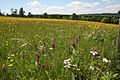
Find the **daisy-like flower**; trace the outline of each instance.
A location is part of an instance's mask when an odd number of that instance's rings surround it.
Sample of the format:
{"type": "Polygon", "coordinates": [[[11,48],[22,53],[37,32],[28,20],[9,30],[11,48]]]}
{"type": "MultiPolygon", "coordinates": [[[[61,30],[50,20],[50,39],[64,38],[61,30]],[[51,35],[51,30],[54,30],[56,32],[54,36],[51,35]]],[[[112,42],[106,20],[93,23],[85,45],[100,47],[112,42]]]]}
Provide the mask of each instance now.
{"type": "Polygon", "coordinates": [[[101,59],[104,61],[102,62],[108,63],[112,62],[111,61],[105,58],[101,59]]]}

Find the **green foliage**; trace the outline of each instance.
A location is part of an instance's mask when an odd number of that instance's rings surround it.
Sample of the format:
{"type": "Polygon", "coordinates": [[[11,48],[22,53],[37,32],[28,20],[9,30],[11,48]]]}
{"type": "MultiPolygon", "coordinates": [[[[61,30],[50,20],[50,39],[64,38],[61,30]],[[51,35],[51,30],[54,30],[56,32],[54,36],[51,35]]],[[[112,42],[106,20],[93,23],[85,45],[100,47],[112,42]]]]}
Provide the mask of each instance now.
{"type": "Polygon", "coordinates": [[[48,17],[47,13],[43,13],[43,18],[48,18],[48,17]]]}
{"type": "Polygon", "coordinates": [[[32,12],[29,12],[28,14],[28,18],[29,16],[30,18],[34,16],[30,13],[32,12]]]}
{"type": "Polygon", "coordinates": [[[1,11],[1,8],[0,10],[0,16],[2,16],[3,15],[1,11]]]}
{"type": "Polygon", "coordinates": [[[71,17],[72,20],[77,20],[77,16],[74,12],[71,17]]]}
{"type": "Polygon", "coordinates": [[[111,23],[116,24],[120,23],[119,22],[119,19],[117,19],[113,17],[112,19],[111,17],[111,23]]]}
{"type": "Polygon", "coordinates": [[[19,11],[19,17],[24,17],[25,15],[24,16],[25,12],[25,10],[24,12],[23,7],[21,7],[19,11]]]}
{"type": "Polygon", "coordinates": [[[17,16],[17,11],[18,13],[17,9],[11,8],[11,16],[17,16]]]}
{"type": "Polygon", "coordinates": [[[106,17],[103,17],[101,21],[101,22],[106,23],[110,23],[110,19],[106,17]]]}
{"type": "Polygon", "coordinates": [[[119,9],[118,14],[120,14],[120,10],[119,9]]]}
{"type": "Polygon", "coordinates": [[[120,68],[120,57],[119,53],[116,52],[115,48],[116,34],[118,29],[118,25],[105,24],[101,23],[84,21],[62,20],[44,19],[26,18],[14,18],[0,17],[0,71],[0,80],[116,80],[120,78],[120,72],[119,74],[120,68]],[[101,58],[99,60],[97,57],[92,55],[91,52],[93,53],[95,50],[101,58]],[[37,53],[41,54],[39,56],[38,63],[36,63],[36,53],[37,53]],[[111,60],[107,62],[103,61],[103,57],[109,60],[111,60]]]}

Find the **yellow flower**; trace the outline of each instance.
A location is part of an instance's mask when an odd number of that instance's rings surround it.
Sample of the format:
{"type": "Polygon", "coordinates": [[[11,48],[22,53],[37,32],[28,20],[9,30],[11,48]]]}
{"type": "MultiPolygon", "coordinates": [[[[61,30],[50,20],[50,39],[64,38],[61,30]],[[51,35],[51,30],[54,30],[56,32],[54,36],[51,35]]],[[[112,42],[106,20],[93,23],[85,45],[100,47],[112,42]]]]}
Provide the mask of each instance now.
{"type": "Polygon", "coordinates": [[[13,56],[14,56],[14,54],[10,55],[13,56]]]}
{"type": "Polygon", "coordinates": [[[12,64],[7,65],[10,67],[14,66],[13,65],[13,62],[12,64]]]}
{"type": "Polygon", "coordinates": [[[15,61],[11,59],[10,62],[11,62],[15,61]]]}
{"type": "Polygon", "coordinates": [[[7,58],[10,59],[10,57],[7,58]]]}

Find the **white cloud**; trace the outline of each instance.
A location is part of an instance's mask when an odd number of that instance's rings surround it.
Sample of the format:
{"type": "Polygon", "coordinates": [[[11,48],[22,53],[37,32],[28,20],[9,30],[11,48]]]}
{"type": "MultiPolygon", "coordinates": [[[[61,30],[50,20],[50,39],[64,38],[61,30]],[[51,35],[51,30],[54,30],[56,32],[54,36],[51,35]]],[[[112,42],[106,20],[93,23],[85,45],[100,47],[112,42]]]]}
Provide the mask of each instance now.
{"type": "Polygon", "coordinates": [[[115,0],[113,0],[101,0],[104,2],[111,2],[115,0]]]}
{"type": "Polygon", "coordinates": [[[50,14],[53,13],[54,14],[55,13],[59,13],[64,12],[64,10],[65,8],[61,6],[51,6],[47,7],[44,11],[50,13],[50,14]]]}
{"type": "Polygon", "coordinates": [[[91,13],[93,11],[95,11],[93,10],[97,7],[95,6],[99,6],[100,2],[88,3],[86,3],[78,1],[74,1],[72,2],[67,5],[67,9],[71,11],[70,12],[74,13],[72,12],[74,12],[78,14],[91,13]]]}
{"type": "Polygon", "coordinates": [[[112,4],[114,0],[103,0],[101,1],[107,4],[112,4]]]}
{"type": "Polygon", "coordinates": [[[29,11],[35,14],[40,13],[44,12],[43,11],[43,5],[38,1],[33,1],[35,0],[31,1],[32,2],[27,3],[28,11],[29,11]]]}
{"type": "Polygon", "coordinates": [[[100,2],[97,2],[93,3],[94,6],[96,6],[100,4],[100,2]]]}
{"type": "Polygon", "coordinates": [[[110,1],[112,0],[103,0],[101,1],[106,2],[110,1]]]}
{"type": "Polygon", "coordinates": [[[82,9],[87,9],[95,7],[95,6],[101,4],[99,2],[91,3],[85,3],[78,1],[74,1],[66,6],[68,7],[68,8],[81,10],[82,9]]]}
{"type": "Polygon", "coordinates": [[[96,13],[117,13],[120,8],[120,5],[116,4],[117,5],[108,5],[104,6],[104,9],[103,7],[99,7],[96,9],[95,10],[96,13]]]}
{"type": "Polygon", "coordinates": [[[47,12],[49,14],[70,14],[74,13],[79,14],[90,13],[94,13],[99,12],[97,13],[102,12],[100,13],[108,12],[106,13],[113,12],[118,12],[116,11],[120,9],[120,5],[115,4],[117,5],[112,4],[114,3],[108,4],[112,1],[114,0],[102,0],[102,2],[100,3],[101,2],[96,2],[90,3],[78,1],[74,1],[70,3],[63,6],[54,5],[50,6],[43,4],[39,1],[35,0],[32,0],[32,1],[26,4],[27,8],[28,9],[26,9],[28,13],[29,11],[33,13],[34,14],[43,14],[41,13],[47,12]],[[104,5],[101,6],[99,5],[102,4],[104,5]],[[103,4],[104,2],[106,4],[103,4]]]}
{"type": "Polygon", "coordinates": [[[116,4],[118,5],[109,5],[104,8],[107,10],[111,10],[111,12],[116,12],[120,9],[120,5],[116,4]]]}

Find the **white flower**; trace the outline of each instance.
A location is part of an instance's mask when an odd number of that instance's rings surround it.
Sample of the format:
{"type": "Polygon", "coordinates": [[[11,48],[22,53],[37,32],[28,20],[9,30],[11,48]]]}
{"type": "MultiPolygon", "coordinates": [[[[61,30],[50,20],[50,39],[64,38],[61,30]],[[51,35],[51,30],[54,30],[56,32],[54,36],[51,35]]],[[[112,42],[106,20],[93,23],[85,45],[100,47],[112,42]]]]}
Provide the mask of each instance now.
{"type": "Polygon", "coordinates": [[[48,48],[51,50],[53,50],[53,48],[48,48]]]}
{"type": "Polygon", "coordinates": [[[103,58],[103,62],[107,63],[110,62],[111,62],[111,61],[105,58],[103,58]]]}
{"type": "Polygon", "coordinates": [[[10,62],[11,62],[15,61],[11,59],[10,62]]]}
{"type": "Polygon", "coordinates": [[[76,69],[79,71],[81,69],[76,69]]]}
{"type": "Polygon", "coordinates": [[[66,65],[63,67],[68,68],[70,68],[71,64],[70,63],[70,58],[66,60],[65,59],[63,63],[66,65]]]}
{"type": "Polygon", "coordinates": [[[92,66],[90,66],[90,70],[94,70],[94,67],[92,66]]]}
{"type": "Polygon", "coordinates": [[[12,55],[12,57],[16,55],[12,54],[11,57],[12,55]]]}
{"type": "Polygon", "coordinates": [[[65,62],[69,62],[70,61],[70,57],[69,59],[63,61],[65,62]]]}
{"type": "Polygon", "coordinates": [[[70,66],[68,65],[63,66],[66,68],[70,68],[70,66]]]}
{"type": "Polygon", "coordinates": [[[77,64],[75,64],[71,66],[76,67],[77,67],[77,64]]]}
{"type": "Polygon", "coordinates": [[[35,65],[36,67],[38,64],[36,60],[35,65]]]}
{"type": "Polygon", "coordinates": [[[90,51],[90,53],[94,56],[98,54],[98,52],[94,51],[90,51]]]}
{"type": "Polygon", "coordinates": [[[64,64],[68,64],[67,63],[64,59],[64,64]]]}

